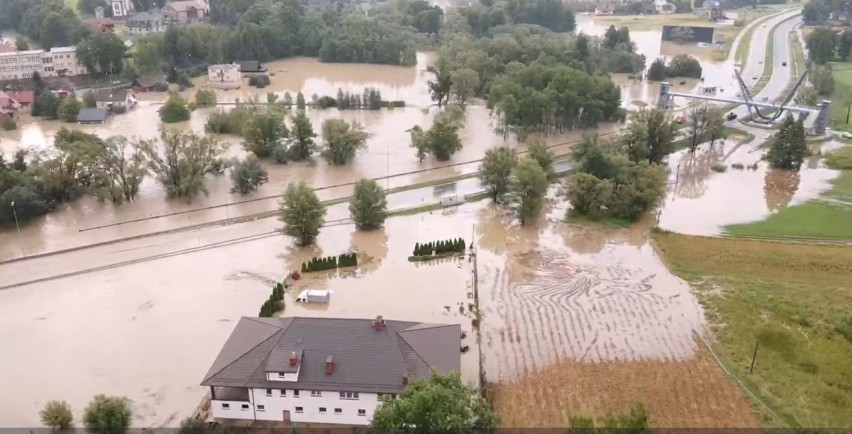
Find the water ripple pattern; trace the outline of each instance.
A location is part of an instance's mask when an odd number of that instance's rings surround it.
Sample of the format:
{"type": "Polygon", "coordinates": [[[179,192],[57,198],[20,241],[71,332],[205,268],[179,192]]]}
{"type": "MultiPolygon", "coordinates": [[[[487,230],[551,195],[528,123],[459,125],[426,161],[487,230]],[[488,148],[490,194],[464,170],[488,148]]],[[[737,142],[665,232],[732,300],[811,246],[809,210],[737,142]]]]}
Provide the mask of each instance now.
{"type": "Polygon", "coordinates": [[[612,263],[611,257],[605,260],[597,260],[608,253],[579,256],[546,250],[535,250],[506,259],[506,265],[495,266],[488,261],[480,266],[480,290],[484,306],[483,340],[488,380],[504,380],[540,370],[563,359],[591,362],[650,360],[680,360],[692,356],[697,348],[692,333],[703,330],[703,314],[695,298],[690,294],[688,285],[670,274],[649,247],[641,248],[616,246],[615,250],[630,249],[631,253],[612,263]]]}

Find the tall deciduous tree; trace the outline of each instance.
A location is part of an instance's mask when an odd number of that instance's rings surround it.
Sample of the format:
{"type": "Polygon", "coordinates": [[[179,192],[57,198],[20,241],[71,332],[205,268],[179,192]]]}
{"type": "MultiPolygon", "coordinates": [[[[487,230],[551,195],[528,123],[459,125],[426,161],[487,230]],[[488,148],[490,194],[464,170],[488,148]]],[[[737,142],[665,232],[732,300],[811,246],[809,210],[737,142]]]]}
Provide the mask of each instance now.
{"type": "Polygon", "coordinates": [[[677,128],[666,111],[658,109],[644,109],[632,114],[630,125],[620,138],[621,145],[625,148],[627,156],[634,162],[646,160],[650,163],[660,163],[662,159],[674,150],[674,144],[677,128]]]}
{"type": "Polygon", "coordinates": [[[658,58],[652,62],[648,70],[647,75],[648,80],[655,81],[662,81],[666,79],[666,67],[665,63],[663,59],[658,58]]]}
{"type": "Polygon", "coordinates": [[[778,168],[788,170],[799,170],[805,158],[809,153],[805,137],[805,130],[801,120],[794,120],[793,117],[788,115],[782,125],[778,133],[777,137],[771,145],[770,149],[766,157],[772,166],[778,168]]]}
{"type": "Polygon", "coordinates": [[[132,417],[132,412],[127,402],[126,398],[112,396],[96,395],[86,408],[84,414],[83,421],[87,430],[95,434],[120,434],[127,431],[130,425],[132,417]]]}
{"type": "Polygon", "coordinates": [[[346,164],[354,158],[358,150],[364,147],[368,136],[357,124],[350,124],[342,119],[328,119],[323,123],[322,130],[325,147],[322,153],[323,157],[331,164],[338,165],[342,165],[346,164]]]}
{"type": "Polygon", "coordinates": [[[231,170],[232,192],[238,192],[242,194],[247,194],[258,189],[262,185],[268,181],[268,174],[256,156],[251,155],[234,165],[231,170]]]}
{"type": "Polygon", "coordinates": [[[475,95],[480,83],[479,74],[474,70],[466,68],[462,68],[452,72],[451,76],[452,88],[451,86],[452,92],[457,103],[463,107],[471,97],[475,95]]]}
{"type": "Polygon", "coordinates": [[[821,65],[831,61],[834,57],[835,51],[834,32],[830,29],[825,28],[823,29],[817,29],[812,32],[808,38],[806,43],[810,54],[809,58],[815,63],[821,65]]]}
{"type": "Polygon", "coordinates": [[[376,181],[371,179],[361,179],[355,186],[354,194],[351,199],[349,205],[349,211],[359,230],[372,230],[377,229],[382,226],[387,216],[387,202],[385,193],[376,181]]]}
{"type": "Polygon", "coordinates": [[[463,117],[463,113],[460,107],[456,105],[450,105],[442,112],[437,115],[433,124],[425,134],[425,139],[430,153],[434,155],[438,161],[445,161],[450,159],[454,153],[462,148],[462,144],[458,134],[463,117]]]}
{"type": "Polygon", "coordinates": [[[419,125],[416,125],[410,129],[411,145],[416,151],[416,156],[421,163],[429,153],[429,142],[425,133],[419,125]]]}
{"type": "Polygon", "coordinates": [[[269,111],[258,111],[251,116],[242,130],[242,134],[245,139],[244,148],[248,151],[253,153],[259,158],[266,158],[271,156],[275,150],[284,146],[283,141],[289,134],[287,129],[280,114],[269,111]]]}
{"type": "Polygon", "coordinates": [[[310,121],[303,110],[299,110],[293,120],[293,124],[291,128],[291,135],[292,141],[290,149],[290,155],[293,160],[303,160],[311,157],[316,150],[316,145],[314,139],[317,135],[314,131],[310,121]]]}
{"type": "Polygon", "coordinates": [[[172,92],[164,105],[159,110],[159,114],[163,123],[174,123],[186,121],[190,119],[190,112],[184,98],[177,92],[172,92]]]}
{"type": "Polygon", "coordinates": [[[517,157],[513,150],[505,146],[487,150],[480,169],[479,176],[481,184],[487,188],[493,201],[500,202],[509,191],[510,177],[518,161],[517,157]]]}
{"type": "Polygon", "coordinates": [[[93,193],[100,198],[108,198],[115,203],[121,203],[125,201],[132,201],[138,193],[141,184],[147,172],[146,166],[147,162],[144,154],[136,144],[129,144],[126,138],[122,136],[115,136],[105,139],[104,152],[98,163],[99,174],[97,183],[94,187],[93,193]]]}
{"type": "Polygon", "coordinates": [[[204,177],[212,173],[221,173],[224,167],[224,163],[221,158],[224,151],[223,146],[213,138],[200,136],[190,132],[182,132],[165,129],[160,132],[160,144],[153,141],[143,141],[139,142],[139,148],[147,160],[148,168],[164,187],[169,197],[185,197],[190,198],[200,193],[207,193],[204,177]]]}
{"type": "Polygon", "coordinates": [[[77,122],[77,117],[81,108],[81,103],[76,97],[72,95],[67,97],[60,102],[58,109],[58,115],[60,119],[66,122],[77,122]]]}
{"type": "Polygon", "coordinates": [[[46,427],[55,430],[63,430],[71,428],[73,425],[73,415],[70,407],[67,402],[52,400],[47,402],[44,408],[39,413],[41,421],[46,427]]]}
{"type": "Polygon", "coordinates": [[[380,432],[408,432],[414,434],[430,434],[436,432],[475,433],[488,433],[494,431],[498,424],[498,419],[492,412],[489,405],[476,389],[463,384],[458,373],[445,374],[433,373],[429,381],[413,380],[397,398],[383,402],[373,415],[372,428],[380,432]]]}
{"type": "Polygon", "coordinates": [[[544,141],[540,140],[534,140],[528,144],[528,156],[532,159],[536,161],[545,173],[549,181],[555,177],[553,167],[554,156],[552,152],[544,141]]]}
{"type": "Polygon", "coordinates": [[[517,165],[511,184],[511,190],[513,207],[518,218],[521,224],[525,224],[536,217],[540,213],[543,206],[548,183],[545,172],[541,168],[536,161],[529,158],[524,158],[517,165]]]}
{"type": "Polygon", "coordinates": [[[280,212],[279,219],[284,224],[283,233],[296,238],[299,245],[304,246],[314,242],[323,224],[326,211],[313,190],[303,182],[288,184],[280,204],[280,212]]]}

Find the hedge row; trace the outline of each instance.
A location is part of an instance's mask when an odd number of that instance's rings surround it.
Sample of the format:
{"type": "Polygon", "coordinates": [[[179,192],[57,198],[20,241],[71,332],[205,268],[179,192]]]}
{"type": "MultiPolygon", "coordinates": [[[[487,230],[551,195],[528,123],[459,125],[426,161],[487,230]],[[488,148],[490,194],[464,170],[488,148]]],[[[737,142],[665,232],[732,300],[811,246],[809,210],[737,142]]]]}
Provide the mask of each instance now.
{"type": "Polygon", "coordinates": [[[413,256],[426,256],[454,252],[463,252],[466,246],[464,241],[461,237],[456,239],[443,240],[435,242],[431,242],[423,244],[417,243],[414,249],[413,256]]]}
{"type": "Polygon", "coordinates": [[[357,266],[357,257],[355,253],[345,253],[338,256],[333,256],[322,258],[313,257],[310,261],[303,263],[301,269],[303,273],[328,270],[342,267],[357,266]]]}
{"type": "Polygon", "coordinates": [[[284,294],[284,285],[279,282],[272,288],[272,292],[269,298],[261,305],[259,316],[262,317],[270,317],[274,315],[277,311],[279,302],[283,300],[284,294]]]}

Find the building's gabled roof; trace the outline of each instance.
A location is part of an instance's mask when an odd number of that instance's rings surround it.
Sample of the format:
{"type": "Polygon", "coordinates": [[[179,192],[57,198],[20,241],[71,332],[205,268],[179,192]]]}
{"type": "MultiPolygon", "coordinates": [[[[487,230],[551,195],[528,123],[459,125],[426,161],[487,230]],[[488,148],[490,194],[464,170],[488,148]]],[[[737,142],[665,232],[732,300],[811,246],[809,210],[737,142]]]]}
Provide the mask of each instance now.
{"type": "Polygon", "coordinates": [[[126,101],[128,91],[125,89],[99,89],[94,92],[95,100],[101,102],[122,102],[126,101]]]}
{"type": "Polygon", "coordinates": [[[82,108],[77,117],[77,121],[83,123],[99,122],[103,122],[109,117],[109,113],[106,109],[94,108],[82,108]]]}
{"type": "Polygon", "coordinates": [[[5,93],[15,101],[21,104],[32,104],[35,98],[34,91],[10,91],[5,93]]]}
{"type": "Polygon", "coordinates": [[[372,319],[306,318],[253,318],[243,317],[238,323],[202,382],[206,386],[273,388],[290,387],[311,390],[325,390],[396,393],[404,388],[403,378],[428,378],[432,368],[442,372],[458,371],[460,367],[460,326],[385,320],[382,331],[376,331],[372,319]],[[298,372],[298,380],[294,382],[267,381],[266,372],[298,372]],[[332,356],[333,370],[331,375],[326,374],[326,360],[332,356]],[[298,363],[294,368],[290,364],[290,358],[295,351],[298,363]]]}
{"type": "Polygon", "coordinates": [[[259,61],[239,61],[235,63],[240,65],[241,72],[262,72],[266,70],[259,61]]]}

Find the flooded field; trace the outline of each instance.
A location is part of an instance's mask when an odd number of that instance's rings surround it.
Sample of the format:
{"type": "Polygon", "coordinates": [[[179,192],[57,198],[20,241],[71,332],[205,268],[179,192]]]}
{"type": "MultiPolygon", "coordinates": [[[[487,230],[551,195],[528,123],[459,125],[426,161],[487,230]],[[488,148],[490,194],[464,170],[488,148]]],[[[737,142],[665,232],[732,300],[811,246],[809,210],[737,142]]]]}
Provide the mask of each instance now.
{"type": "MultiPolygon", "coordinates": [[[[174,426],[194,409],[205,392],[198,384],[240,316],[255,316],[273,283],[309,256],[339,254],[351,249],[357,252],[361,263],[356,271],[345,271],[336,276],[321,272],[302,280],[285,296],[285,316],[299,315],[373,318],[380,314],[386,318],[462,324],[469,336],[464,342],[472,348],[462,356],[463,377],[473,384],[478,380],[478,348],[471,332],[471,315],[466,306],[472,301],[471,264],[457,260],[432,263],[411,263],[406,260],[415,242],[469,235],[454,219],[447,219],[438,213],[391,219],[383,231],[358,234],[351,225],[324,228],[315,249],[295,250],[286,237],[277,236],[55,281],[0,291],[0,325],[6,346],[15,350],[15,356],[0,359],[0,382],[7,393],[0,394],[0,424],[21,427],[38,425],[38,410],[50,399],[67,399],[79,416],[87,401],[97,393],[122,395],[132,399],[135,416],[133,426],[174,426]],[[320,308],[296,306],[291,299],[304,286],[332,289],[331,304],[320,308]],[[45,373],[54,370],[57,354],[62,357],[62,375],[45,382],[45,373]]],[[[260,230],[278,224],[270,219],[228,227],[224,231],[260,230]]],[[[75,253],[82,262],[89,252],[75,253]]]]}
{"type": "Polygon", "coordinates": [[[735,140],[728,140],[710,147],[706,144],[700,146],[694,155],[686,150],[678,152],[669,157],[670,191],[661,205],[659,223],[662,228],[680,233],[703,235],[712,235],[720,233],[725,225],[759,220],[778,210],[813,199],[831,187],[829,182],[839,173],[825,167],[819,155],[820,146],[834,146],[830,143],[814,145],[814,155],[808,159],[799,172],[792,172],[774,169],[762,160],[762,149],[755,148],[758,142],[741,145],[735,140]],[[725,166],[726,171],[721,173],[713,170],[714,165],[725,166]]]}

